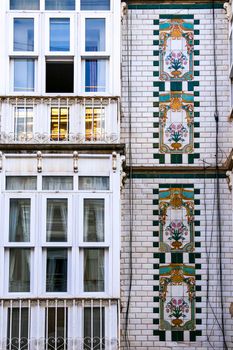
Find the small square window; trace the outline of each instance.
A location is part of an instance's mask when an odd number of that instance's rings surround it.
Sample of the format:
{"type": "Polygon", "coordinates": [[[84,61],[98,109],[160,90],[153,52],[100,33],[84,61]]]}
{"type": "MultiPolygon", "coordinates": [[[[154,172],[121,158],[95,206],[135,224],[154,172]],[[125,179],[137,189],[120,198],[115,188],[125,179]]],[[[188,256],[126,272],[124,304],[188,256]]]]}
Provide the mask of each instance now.
{"type": "Polygon", "coordinates": [[[40,0],[10,0],[10,10],[39,10],[40,8],[40,0]]]}
{"type": "Polygon", "coordinates": [[[45,0],[45,9],[48,10],[75,10],[75,0],[45,0]]]}
{"type": "Polygon", "coordinates": [[[88,92],[105,92],[106,90],[106,63],[107,63],[105,59],[88,59],[86,60],[85,61],[85,91],[88,92]]]}
{"type": "Polygon", "coordinates": [[[47,251],[47,257],[46,280],[46,292],[67,292],[67,249],[59,248],[48,248],[47,251]]]}
{"type": "Polygon", "coordinates": [[[50,51],[69,51],[70,49],[70,19],[68,18],[50,18],[50,51]]]}
{"type": "Polygon", "coordinates": [[[110,10],[110,0],[81,0],[81,10],[110,10]]]}
{"type": "Polygon", "coordinates": [[[14,132],[15,140],[19,141],[23,139],[23,140],[27,140],[31,138],[33,133],[33,108],[31,107],[15,107],[14,122],[14,132]]]}
{"type": "Polygon", "coordinates": [[[34,19],[32,18],[15,18],[14,21],[14,51],[34,51],[34,19]]]}
{"type": "Polygon", "coordinates": [[[34,59],[24,58],[18,58],[20,59],[15,59],[13,60],[14,64],[14,91],[19,91],[30,92],[34,91],[35,81],[35,61],[34,59]]]}
{"type": "Polygon", "coordinates": [[[69,128],[69,108],[62,108],[64,107],[58,108],[55,107],[51,108],[51,140],[56,141],[68,140],[69,128]]]}
{"type": "Polygon", "coordinates": [[[46,65],[46,92],[49,93],[73,93],[74,77],[74,67],[73,60],[47,60],[46,65]]]}
{"type": "Polygon", "coordinates": [[[84,292],[103,292],[104,290],[104,270],[105,272],[104,265],[104,249],[102,248],[93,248],[89,249],[84,249],[84,292]]]}
{"type": "Polygon", "coordinates": [[[86,33],[85,38],[86,42],[85,47],[86,51],[95,51],[93,52],[101,51],[105,51],[105,19],[101,18],[92,18],[90,19],[86,19],[86,33]]]}

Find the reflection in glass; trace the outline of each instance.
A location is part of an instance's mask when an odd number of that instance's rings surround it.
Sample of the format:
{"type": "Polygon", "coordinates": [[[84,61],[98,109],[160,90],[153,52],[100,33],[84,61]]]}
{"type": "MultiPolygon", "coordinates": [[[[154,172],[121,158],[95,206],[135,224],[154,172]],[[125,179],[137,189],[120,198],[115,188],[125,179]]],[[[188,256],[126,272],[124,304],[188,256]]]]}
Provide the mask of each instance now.
{"type": "Polygon", "coordinates": [[[86,43],[86,51],[105,51],[105,19],[99,18],[92,18],[90,19],[86,19],[86,33],[85,37],[86,43]]]}
{"type": "Polygon", "coordinates": [[[79,190],[109,190],[109,177],[107,176],[79,176],[79,190]]]}
{"type": "Polygon", "coordinates": [[[14,51],[34,51],[34,19],[32,18],[15,18],[14,21],[14,51]]]}
{"type": "Polygon", "coordinates": [[[14,91],[22,91],[29,92],[34,91],[34,86],[35,74],[34,69],[35,71],[35,60],[33,59],[19,58],[18,59],[14,59],[14,91]]]}
{"type": "Polygon", "coordinates": [[[87,59],[85,62],[85,91],[88,92],[105,92],[106,90],[106,60],[102,59],[87,59]]]}
{"type": "Polygon", "coordinates": [[[53,307],[49,307],[45,309],[45,332],[46,346],[46,350],[54,350],[54,344],[57,344],[57,349],[62,350],[66,350],[67,348],[66,340],[68,329],[68,308],[60,307],[55,308],[53,307]]]}
{"type": "Polygon", "coordinates": [[[10,200],[10,204],[9,227],[9,241],[12,242],[29,242],[30,240],[30,199],[19,199],[11,198],[10,200]]]}
{"type": "Polygon", "coordinates": [[[81,10],[110,10],[110,0],[81,0],[81,10]]]}
{"type": "Polygon", "coordinates": [[[27,140],[31,138],[33,133],[33,108],[31,107],[15,107],[14,122],[14,128],[15,140],[21,140],[21,138],[27,140]]]}
{"type": "Polygon", "coordinates": [[[48,248],[47,251],[47,257],[46,280],[46,292],[67,292],[67,249],[59,248],[48,248]]]}
{"type": "Polygon", "coordinates": [[[46,227],[47,235],[47,242],[63,242],[67,241],[67,199],[47,199],[47,223],[46,227]]]}
{"type": "Polygon", "coordinates": [[[28,350],[28,336],[30,335],[29,328],[29,314],[30,312],[29,308],[24,307],[18,308],[19,307],[14,307],[12,308],[8,308],[7,323],[7,335],[8,339],[7,350],[11,350],[15,349],[20,350],[28,350]],[[19,341],[20,338],[20,343],[19,341]]]}
{"type": "Polygon", "coordinates": [[[85,140],[88,141],[100,141],[104,140],[105,134],[105,111],[104,107],[88,107],[86,108],[85,121],[85,140]]]}
{"type": "Polygon", "coordinates": [[[87,242],[103,242],[104,240],[104,199],[95,199],[91,198],[93,199],[84,199],[84,241],[87,242]]]}
{"type": "Polygon", "coordinates": [[[43,190],[54,191],[68,191],[73,190],[73,177],[71,176],[43,176],[42,181],[42,188],[43,190]]]}
{"type": "Polygon", "coordinates": [[[67,140],[68,139],[69,127],[69,108],[51,108],[51,140],[56,141],[61,141],[66,139],[67,140]]]}
{"type": "Polygon", "coordinates": [[[104,307],[95,307],[91,308],[89,307],[85,307],[84,310],[84,346],[87,350],[90,344],[90,338],[92,341],[94,345],[95,343],[95,349],[105,349],[105,311],[104,307]]]}
{"type": "Polygon", "coordinates": [[[30,249],[26,248],[12,248],[10,249],[9,260],[9,292],[30,292],[30,249]]]}
{"type": "Polygon", "coordinates": [[[75,0],[45,0],[45,9],[48,10],[75,10],[75,0]]]}
{"type": "Polygon", "coordinates": [[[93,248],[89,249],[84,249],[84,291],[87,292],[103,292],[104,290],[104,249],[100,248],[93,248]]]}
{"type": "Polygon", "coordinates": [[[10,10],[39,10],[40,8],[40,0],[10,0],[10,10]]]}
{"type": "Polygon", "coordinates": [[[70,19],[68,18],[50,18],[50,51],[69,51],[70,49],[70,19]]]}
{"type": "Polygon", "coordinates": [[[7,176],[6,179],[6,190],[17,191],[37,190],[37,177],[35,176],[7,176]]]}

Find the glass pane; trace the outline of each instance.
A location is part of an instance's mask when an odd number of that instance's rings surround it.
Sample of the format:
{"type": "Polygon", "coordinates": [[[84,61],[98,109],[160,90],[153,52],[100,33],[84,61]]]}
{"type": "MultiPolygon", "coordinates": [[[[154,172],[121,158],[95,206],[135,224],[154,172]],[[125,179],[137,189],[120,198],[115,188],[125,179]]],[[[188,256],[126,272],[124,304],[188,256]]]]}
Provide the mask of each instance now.
{"type": "Polygon", "coordinates": [[[10,251],[9,275],[9,292],[30,292],[30,249],[26,248],[11,248],[10,251]]]}
{"type": "Polygon", "coordinates": [[[70,20],[67,18],[51,18],[50,21],[50,51],[69,51],[70,49],[70,20]]]}
{"type": "Polygon", "coordinates": [[[45,0],[45,9],[48,10],[75,10],[75,0],[45,0]]]}
{"type": "Polygon", "coordinates": [[[84,241],[87,242],[103,242],[104,240],[104,199],[84,199],[84,241]]]}
{"type": "Polygon", "coordinates": [[[47,222],[46,226],[47,234],[47,242],[63,242],[67,241],[67,207],[68,203],[67,199],[47,199],[47,222]]]}
{"type": "Polygon", "coordinates": [[[67,108],[51,108],[51,138],[53,141],[57,141],[68,140],[69,124],[69,109],[67,108]]]}
{"type": "Polygon", "coordinates": [[[42,179],[42,188],[43,190],[56,191],[60,191],[64,190],[68,191],[73,190],[73,177],[71,176],[44,176],[42,179]]]}
{"type": "Polygon", "coordinates": [[[37,188],[37,177],[19,176],[7,176],[6,179],[6,190],[16,191],[29,190],[36,190],[37,188]]]}
{"type": "Polygon", "coordinates": [[[80,176],[79,179],[79,190],[109,190],[109,177],[105,176],[80,176]]]}
{"type": "Polygon", "coordinates": [[[47,251],[47,258],[46,281],[46,291],[49,292],[67,292],[67,249],[60,249],[48,248],[47,251]]]}
{"type": "Polygon", "coordinates": [[[85,34],[86,42],[86,51],[105,51],[105,19],[98,19],[94,18],[96,19],[86,19],[86,36],[85,34]]]}
{"type": "Polygon", "coordinates": [[[40,4],[40,0],[10,0],[10,9],[13,10],[38,10],[40,9],[39,4],[40,4]]]}
{"type": "Polygon", "coordinates": [[[9,241],[12,242],[29,242],[30,240],[30,199],[15,199],[11,198],[10,200],[10,204],[9,227],[9,241]]]}
{"type": "Polygon", "coordinates": [[[68,328],[68,308],[61,307],[53,308],[55,307],[50,307],[45,309],[45,335],[46,343],[45,348],[49,350],[54,350],[54,344],[57,344],[57,349],[62,350],[68,349],[67,348],[66,339],[68,328]]]}
{"type": "Polygon", "coordinates": [[[15,18],[14,21],[14,51],[34,51],[34,19],[32,18],[15,18]]]}
{"type": "Polygon", "coordinates": [[[104,140],[105,136],[105,109],[100,107],[88,107],[86,108],[85,121],[85,140],[88,141],[100,141],[104,140]]]}
{"type": "Polygon", "coordinates": [[[91,342],[95,345],[95,349],[105,349],[105,311],[104,307],[93,307],[92,309],[89,307],[85,307],[84,310],[84,345],[85,349],[89,348],[91,342]]]}
{"type": "Polygon", "coordinates": [[[15,308],[8,308],[8,313],[7,332],[8,342],[7,349],[28,350],[28,344],[29,328],[28,330],[29,322],[29,309],[25,307],[19,308],[21,309],[17,308],[13,307],[15,308]],[[20,343],[19,340],[19,336],[20,338],[20,343]]]}
{"type": "Polygon", "coordinates": [[[91,59],[85,61],[85,91],[88,92],[105,92],[106,88],[106,60],[101,59],[97,60],[91,60],[91,59]]]}
{"type": "Polygon", "coordinates": [[[81,0],[81,10],[110,10],[110,0],[81,0]]]}
{"type": "Polygon", "coordinates": [[[100,292],[104,291],[104,249],[96,249],[92,248],[94,249],[84,249],[84,291],[87,292],[100,292]]]}
{"type": "Polygon", "coordinates": [[[35,74],[34,70],[35,60],[33,59],[14,59],[14,91],[23,91],[27,92],[34,91],[34,81],[35,79],[34,74],[35,74]]]}
{"type": "Polygon", "coordinates": [[[14,129],[15,139],[17,140],[21,140],[22,138],[26,140],[31,138],[33,133],[33,108],[31,107],[15,107],[14,124],[14,129]]]}
{"type": "Polygon", "coordinates": [[[74,88],[74,64],[72,60],[56,61],[50,61],[50,60],[46,62],[46,92],[49,93],[49,92],[54,93],[72,93],[74,88]]]}

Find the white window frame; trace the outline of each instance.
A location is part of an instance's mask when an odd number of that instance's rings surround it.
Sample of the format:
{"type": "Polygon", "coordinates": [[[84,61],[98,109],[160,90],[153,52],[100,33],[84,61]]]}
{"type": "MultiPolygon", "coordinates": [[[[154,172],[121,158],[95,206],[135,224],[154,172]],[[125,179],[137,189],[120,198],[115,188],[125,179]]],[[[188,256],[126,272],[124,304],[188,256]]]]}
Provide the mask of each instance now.
{"type": "Polygon", "coordinates": [[[16,96],[23,95],[28,96],[32,96],[37,95],[38,91],[38,57],[36,56],[32,56],[28,55],[26,56],[11,56],[10,59],[10,85],[10,91],[11,95],[16,96]],[[33,59],[34,61],[34,90],[32,91],[15,91],[14,88],[14,63],[15,59],[33,59]]]}
{"type": "Polygon", "coordinates": [[[86,55],[81,57],[81,66],[82,70],[81,77],[82,75],[82,80],[81,84],[82,94],[86,96],[108,96],[110,93],[111,95],[110,88],[110,80],[109,78],[111,74],[110,71],[110,57],[108,56],[92,56],[86,55]],[[99,91],[89,92],[85,91],[86,85],[86,60],[105,60],[106,64],[105,75],[106,80],[105,83],[105,91],[99,91]]]}

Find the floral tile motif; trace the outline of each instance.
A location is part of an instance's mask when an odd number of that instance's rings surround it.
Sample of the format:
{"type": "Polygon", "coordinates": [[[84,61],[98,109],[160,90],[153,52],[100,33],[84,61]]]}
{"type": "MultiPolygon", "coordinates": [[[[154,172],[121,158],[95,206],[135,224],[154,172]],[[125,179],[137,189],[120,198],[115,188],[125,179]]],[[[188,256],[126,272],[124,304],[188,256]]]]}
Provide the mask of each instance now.
{"type": "Polygon", "coordinates": [[[159,195],[159,248],[161,252],[192,252],[194,249],[194,191],[191,189],[173,187],[162,190],[160,190],[159,195]]]}
{"type": "Polygon", "coordinates": [[[195,270],[194,266],[179,264],[160,265],[160,292],[159,296],[160,300],[160,329],[165,330],[191,330],[195,329],[195,270]]]}
{"type": "Polygon", "coordinates": [[[193,133],[194,125],[194,99],[193,94],[182,92],[174,92],[172,91],[168,93],[160,94],[159,101],[159,128],[160,152],[165,153],[189,153],[193,152],[194,144],[194,131],[193,133]]]}
{"type": "Polygon", "coordinates": [[[194,27],[193,20],[184,20],[180,18],[175,19],[168,19],[160,22],[159,30],[160,30],[159,40],[160,62],[160,79],[167,81],[184,81],[193,79],[193,61],[194,39],[194,27]]]}

